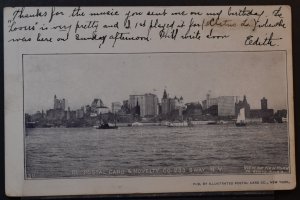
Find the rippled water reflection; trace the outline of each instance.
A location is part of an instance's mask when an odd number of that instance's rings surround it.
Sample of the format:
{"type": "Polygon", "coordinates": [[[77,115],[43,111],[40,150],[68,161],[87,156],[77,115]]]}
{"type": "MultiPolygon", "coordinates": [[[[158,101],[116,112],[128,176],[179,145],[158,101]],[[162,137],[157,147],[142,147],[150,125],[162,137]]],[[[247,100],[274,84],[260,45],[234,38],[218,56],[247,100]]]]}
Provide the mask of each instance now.
{"type": "Polygon", "coordinates": [[[223,125],[204,125],[195,127],[173,128],[156,126],[150,127],[120,127],[119,129],[101,130],[90,128],[59,128],[27,129],[25,138],[26,158],[26,170],[27,178],[50,178],[73,177],[106,176],[126,176],[145,175],[149,176],[166,175],[210,174],[214,173],[231,174],[246,173],[244,166],[259,166],[276,167],[286,172],[288,167],[288,143],[287,124],[250,124],[245,127],[236,127],[233,123],[223,125]]]}

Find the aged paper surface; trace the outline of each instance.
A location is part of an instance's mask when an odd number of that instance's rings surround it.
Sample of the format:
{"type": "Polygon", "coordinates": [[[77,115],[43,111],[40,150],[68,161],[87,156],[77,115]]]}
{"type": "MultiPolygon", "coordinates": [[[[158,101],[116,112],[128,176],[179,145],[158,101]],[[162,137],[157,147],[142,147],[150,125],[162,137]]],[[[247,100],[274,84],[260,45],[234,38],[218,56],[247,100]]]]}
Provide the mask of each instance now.
{"type": "Polygon", "coordinates": [[[292,189],[296,186],[295,177],[294,130],[293,103],[291,29],[291,12],[288,6],[217,6],[213,7],[22,7],[4,8],[5,120],[5,159],[6,193],[11,196],[83,195],[92,194],[124,194],[223,191],[278,190],[292,189]]]}

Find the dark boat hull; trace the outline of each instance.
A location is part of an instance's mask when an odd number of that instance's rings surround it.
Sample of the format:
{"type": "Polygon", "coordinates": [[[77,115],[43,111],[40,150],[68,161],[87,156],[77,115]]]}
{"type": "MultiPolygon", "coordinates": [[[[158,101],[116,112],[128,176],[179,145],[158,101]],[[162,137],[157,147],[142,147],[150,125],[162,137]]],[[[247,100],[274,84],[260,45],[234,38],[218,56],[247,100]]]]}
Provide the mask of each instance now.
{"type": "Polygon", "coordinates": [[[217,125],[219,123],[215,122],[208,122],[207,125],[217,125]]]}
{"type": "Polygon", "coordinates": [[[110,126],[107,124],[103,124],[95,128],[98,129],[116,129],[119,127],[117,126],[110,126]]]}
{"type": "Polygon", "coordinates": [[[108,127],[104,128],[98,127],[95,129],[117,129],[119,127],[108,127]]]}
{"type": "Polygon", "coordinates": [[[246,123],[236,123],[237,128],[238,127],[241,127],[246,126],[246,123]]]}

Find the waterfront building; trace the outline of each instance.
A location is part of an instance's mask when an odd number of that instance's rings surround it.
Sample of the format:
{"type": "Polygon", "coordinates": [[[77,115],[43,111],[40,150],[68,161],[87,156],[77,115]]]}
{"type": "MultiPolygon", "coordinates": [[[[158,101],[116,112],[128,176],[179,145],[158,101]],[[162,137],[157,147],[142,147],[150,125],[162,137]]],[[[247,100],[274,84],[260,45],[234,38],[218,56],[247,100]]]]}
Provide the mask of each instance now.
{"type": "Polygon", "coordinates": [[[66,112],[65,110],[65,115],[67,120],[71,120],[76,118],[76,111],[71,111],[70,107],[69,106],[66,112]]]}
{"type": "Polygon", "coordinates": [[[96,112],[98,115],[101,114],[105,114],[110,112],[110,109],[108,107],[104,106],[105,107],[97,107],[96,112]]]}
{"type": "Polygon", "coordinates": [[[119,102],[112,102],[112,108],[111,106],[112,112],[112,113],[116,113],[120,112],[122,108],[122,104],[119,102]]]}
{"type": "Polygon", "coordinates": [[[154,94],[148,93],[144,95],[144,110],[141,110],[141,116],[147,116],[145,117],[150,116],[148,117],[153,116],[157,116],[158,114],[158,99],[156,95],[154,94]]]}
{"type": "Polygon", "coordinates": [[[85,114],[83,105],[81,108],[76,110],[76,118],[79,119],[84,118],[84,114],[85,114]]]}
{"type": "Polygon", "coordinates": [[[176,95],[175,97],[175,110],[178,110],[178,115],[181,116],[183,115],[183,111],[186,109],[186,105],[184,103],[182,95],[180,98],[176,98],[176,95]]]}
{"type": "Polygon", "coordinates": [[[63,97],[63,99],[58,99],[56,95],[54,95],[53,108],[46,111],[46,116],[47,120],[52,120],[50,121],[57,120],[61,120],[66,118],[66,114],[65,109],[66,105],[66,101],[63,97]]]}
{"type": "Polygon", "coordinates": [[[210,107],[218,105],[218,98],[211,98],[211,97],[210,93],[207,93],[206,98],[203,102],[202,100],[202,106],[204,110],[210,108],[210,107]]]}
{"type": "Polygon", "coordinates": [[[274,115],[274,120],[275,118],[276,122],[281,123],[284,121],[284,118],[286,122],[287,118],[287,115],[288,113],[286,109],[281,109],[283,110],[277,110],[277,111],[274,115]]]}
{"type": "Polygon", "coordinates": [[[142,117],[148,117],[157,116],[158,114],[158,99],[156,95],[155,94],[147,93],[146,94],[140,95],[130,95],[129,98],[129,107],[132,112],[133,113],[141,116],[142,117]]]}
{"type": "Polygon", "coordinates": [[[203,100],[202,103],[202,108],[203,110],[207,109],[207,104],[206,100],[203,100]]]}
{"type": "Polygon", "coordinates": [[[261,100],[261,110],[267,110],[268,109],[267,100],[264,96],[261,100]]]}
{"type": "Polygon", "coordinates": [[[64,99],[57,99],[57,97],[58,96],[54,95],[54,108],[52,109],[57,110],[65,110],[66,102],[67,101],[63,98],[64,99]]]}
{"type": "Polygon", "coordinates": [[[262,116],[261,115],[261,109],[250,109],[250,118],[255,119],[255,118],[258,119],[259,118],[260,120],[262,116]]]}
{"type": "Polygon", "coordinates": [[[124,100],[121,108],[122,112],[122,113],[126,114],[130,114],[129,101],[130,100],[124,100]]]}
{"type": "Polygon", "coordinates": [[[175,115],[182,116],[183,111],[186,107],[184,104],[183,97],[178,98],[175,96],[174,98],[170,98],[166,91],[165,89],[163,95],[161,102],[161,111],[162,115],[177,114],[175,115]]]}
{"type": "Polygon", "coordinates": [[[250,106],[245,95],[244,94],[243,101],[239,100],[240,101],[236,101],[235,108],[235,115],[237,116],[240,111],[241,108],[244,108],[245,110],[245,116],[246,118],[250,118],[250,106]]]}
{"type": "Polygon", "coordinates": [[[95,98],[92,103],[91,106],[91,112],[94,114],[98,114],[96,115],[108,113],[110,111],[108,107],[104,105],[103,101],[99,98],[97,98],[99,99],[95,98]]]}
{"type": "Polygon", "coordinates": [[[165,88],[161,102],[161,106],[162,114],[165,115],[169,113],[170,112],[169,107],[169,99],[168,95],[166,91],[166,90],[165,88]]]}
{"type": "Polygon", "coordinates": [[[143,107],[145,107],[144,102],[144,95],[129,95],[129,108],[131,112],[131,113],[136,114],[141,116],[141,110],[142,110],[146,109],[143,107]]]}
{"type": "Polygon", "coordinates": [[[176,102],[177,100],[176,96],[173,98],[169,98],[169,111],[170,113],[175,110],[176,106],[176,102]]]}
{"type": "Polygon", "coordinates": [[[162,107],[161,103],[158,103],[158,114],[161,115],[162,113],[162,107]]]}
{"type": "MultiPolygon", "coordinates": [[[[273,123],[274,121],[274,110],[272,109],[268,109],[267,100],[264,96],[261,100],[261,108],[259,109],[251,109],[250,112],[250,118],[253,119],[260,119],[258,120],[264,123],[273,123]]],[[[287,115],[283,113],[287,110],[284,111],[283,109],[282,113],[277,113],[276,116],[278,118],[282,118],[282,116],[285,116],[287,115]],[[278,117],[279,116],[281,117],[278,117]]]]}
{"type": "Polygon", "coordinates": [[[65,111],[61,109],[50,109],[46,111],[46,116],[47,120],[60,120],[64,119],[66,115],[65,116],[65,111]]]}
{"type": "Polygon", "coordinates": [[[105,107],[103,101],[99,98],[100,99],[96,98],[95,98],[91,104],[91,107],[92,111],[95,111],[97,107],[105,107]]]}
{"type": "Polygon", "coordinates": [[[264,96],[261,100],[261,112],[262,122],[265,123],[269,123],[274,122],[274,110],[272,109],[268,109],[267,100],[264,96]]]}
{"type": "Polygon", "coordinates": [[[40,112],[41,111],[37,111],[35,114],[31,115],[31,120],[34,121],[39,121],[43,119],[44,119],[44,111],[40,112]]]}
{"type": "Polygon", "coordinates": [[[203,111],[202,104],[201,106],[200,102],[194,102],[185,104],[186,105],[185,116],[187,116],[187,117],[192,119],[193,120],[198,120],[202,118],[203,111]]]}
{"type": "Polygon", "coordinates": [[[277,110],[276,114],[280,116],[280,117],[287,118],[287,113],[288,115],[287,109],[283,109],[281,110],[277,110]]]}
{"type": "Polygon", "coordinates": [[[265,110],[261,110],[262,120],[263,123],[270,123],[274,122],[274,110],[272,109],[269,109],[265,110]]]}
{"type": "Polygon", "coordinates": [[[203,114],[210,116],[218,116],[218,105],[213,105],[208,108],[204,110],[203,109],[203,114]]]}
{"type": "Polygon", "coordinates": [[[116,117],[118,117],[118,122],[127,123],[133,123],[134,121],[134,117],[130,114],[121,114],[123,113],[120,114],[116,117]]]}
{"type": "Polygon", "coordinates": [[[218,104],[218,116],[235,116],[235,97],[233,96],[222,96],[218,97],[217,106],[218,104]]]}
{"type": "Polygon", "coordinates": [[[202,103],[203,113],[207,115],[216,116],[226,117],[229,116],[235,116],[235,97],[233,96],[221,96],[212,98],[209,92],[206,96],[206,99],[202,101],[202,103]]]}
{"type": "Polygon", "coordinates": [[[90,116],[91,112],[92,112],[91,107],[90,105],[86,105],[85,108],[85,114],[86,116],[90,116]]]}

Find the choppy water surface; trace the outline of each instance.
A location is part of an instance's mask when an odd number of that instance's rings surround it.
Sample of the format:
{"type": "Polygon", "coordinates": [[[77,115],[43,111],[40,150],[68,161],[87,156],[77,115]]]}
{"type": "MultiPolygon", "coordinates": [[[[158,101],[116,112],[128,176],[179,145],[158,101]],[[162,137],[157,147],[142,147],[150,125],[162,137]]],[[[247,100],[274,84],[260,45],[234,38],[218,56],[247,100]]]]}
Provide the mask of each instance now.
{"type": "Polygon", "coordinates": [[[26,174],[27,178],[52,178],[75,177],[108,176],[139,176],[180,175],[203,174],[214,174],[218,173],[227,174],[262,173],[288,173],[288,141],[287,124],[250,124],[245,127],[236,127],[233,123],[223,125],[205,125],[193,127],[170,128],[158,126],[146,127],[121,127],[117,129],[105,130],[100,130],[92,128],[39,128],[26,130],[25,145],[26,174]],[[246,167],[250,167],[250,171],[246,171],[246,167]]]}

